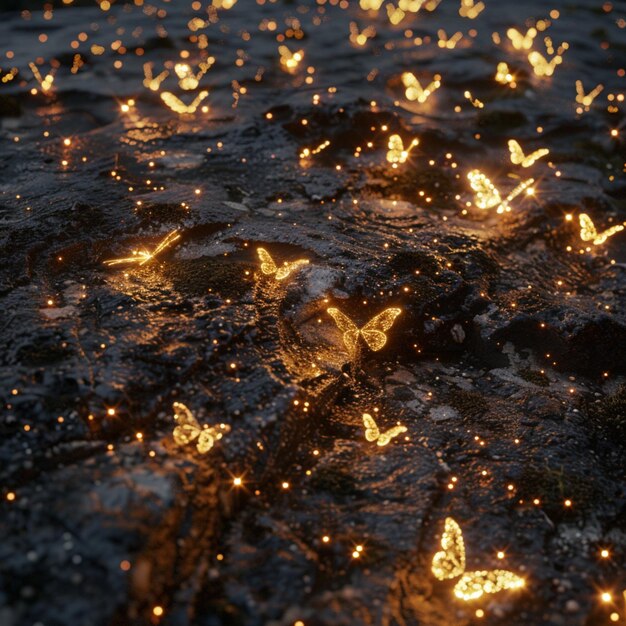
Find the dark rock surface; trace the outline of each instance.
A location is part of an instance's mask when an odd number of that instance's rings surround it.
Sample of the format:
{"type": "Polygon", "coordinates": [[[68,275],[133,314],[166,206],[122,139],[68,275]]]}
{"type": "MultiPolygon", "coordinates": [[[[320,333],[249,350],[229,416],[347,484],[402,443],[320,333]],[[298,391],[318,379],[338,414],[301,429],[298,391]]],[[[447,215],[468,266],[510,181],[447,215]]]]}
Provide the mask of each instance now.
{"type": "MultiPolygon", "coordinates": [[[[587,251],[568,215],[586,211],[602,229],[626,220],[624,120],[626,4],[491,1],[475,21],[459,17],[457,2],[444,2],[390,27],[384,6],[378,15],[327,3],[238,3],[229,11],[193,10],[190,2],[146,2],[142,7],[119,2],[106,12],[85,1],[54,9],[52,19],[24,1],[7,4],[0,20],[1,77],[16,66],[16,78],[0,85],[0,400],[0,624],[4,626],[92,626],[146,624],[221,626],[497,625],[593,626],[626,621],[626,506],[624,450],[626,443],[626,236],[622,233],[587,251]],[[456,518],[464,532],[469,570],[508,568],[526,578],[526,588],[464,603],[429,571],[447,515],[456,518]],[[208,53],[217,60],[199,83],[210,91],[208,112],[178,116],[142,85],[144,62],[177,63],[186,49],[193,65],[208,53]],[[540,79],[505,37],[506,28],[546,17],[553,7],[561,12],[544,34],[570,45],[553,77],[540,79]],[[326,310],[333,303],[361,325],[387,306],[403,308],[384,349],[351,365],[339,332],[326,310]],[[185,402],[202,424],[228,423],[233,430],[206,456],[173,443],[172,401],[185,402]],[[485,171],[505,195],[523,178],[535,177],[535,196],[515,199],[505,215],[474,209],[466,173],[475,167],[485,171]],[[442,75],[442,86],[424,106],[404,100],[399,78],[402,71],[442,75]],[[136,247],[151,249],[174,228],[182,240],[143,267],[102,265],[136,247]],[[280,283],[260,273],[256,247],[265,246],[277,260],[310,259],[310,264],[280,283]],[[401,421],[409,431],[384,448],[364,440],[361,414],[375,411],[382,429],[401,421]],[[304,66],[291,76],[279,67],[276,35],[301,28],[304,37],[286,43],[305,50],[304,66]],[[506,141],[513,136],[527,149],[548,146],[551,154],[526,171],[510,163],[506,141]],[[397,170],[384,161],[390,133],[421,142],[397,170]],[[29,61],[57,67],[53,93],[33,95],[29,61]],[[576,113],[575,80],[605,86],[590,111],[576,113]],[[377,36],[360,49],[348,42],[349,23],[376,24],[377,36]],[[518,78],[515,90],[494,83],[495,66],[505,59],[518,78]],[[467,34],[453,51],[437,47],[437,29],[467,34]],[[83,31],[89,38],[77,48],[84,65],[72,74],[73,42],[83,31]],[[329,147],[305,160],[297,155],[328,140],[329,147]],[[486,105],[476,110],[462,94],[468,89],[486,105]],[[193,15],[208,21],[196,32],[187,27],[193,15]],[[208,49],[198,51],[198,34],[208,36],[208,49]]],[[[164,85],[189,102],[171,76],[164,85]]]]}

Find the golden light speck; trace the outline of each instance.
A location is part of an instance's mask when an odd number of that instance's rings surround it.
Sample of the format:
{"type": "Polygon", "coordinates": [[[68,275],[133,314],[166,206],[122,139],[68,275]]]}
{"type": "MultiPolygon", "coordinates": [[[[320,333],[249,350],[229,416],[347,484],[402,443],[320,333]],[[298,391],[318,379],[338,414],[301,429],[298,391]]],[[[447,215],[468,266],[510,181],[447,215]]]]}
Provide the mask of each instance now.
{"type": "Polygon", "coordinates": [[[611,602],[612,600],[612,594],[608,592],[604,592],[601,594],[601,598],[602,602],[607,603],[611,602]]]}
{"type": "Polygon", "coordinates": [[[157,617],[163,616],[164,610],[161,606],[155,606],[152,611],[153,615],[154,615],[157,617]]]}
{"type": "Polygon", "coordinates": [[[243,482],[241,477],[235,477],[233,480],[233,485],[237,487],[242,486],[243,482]]]}

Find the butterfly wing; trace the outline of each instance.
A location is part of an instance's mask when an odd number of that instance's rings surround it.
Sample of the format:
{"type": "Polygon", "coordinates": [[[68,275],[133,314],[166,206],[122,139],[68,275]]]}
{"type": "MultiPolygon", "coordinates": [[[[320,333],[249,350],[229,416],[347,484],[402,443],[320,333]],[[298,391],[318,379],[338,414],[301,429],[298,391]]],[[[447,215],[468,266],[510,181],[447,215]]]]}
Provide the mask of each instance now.
{"type": "Polygon", "coordinates": [[[496,569],[489,571],[477,571],[464,573],[454,587],[454,593],[457,598],[467,601],[478,599],[486,593],[492,594],[504,590],[512,590],[519,589],[525,586],[525,580],[519,576],[507,570],[496,569]]]}
{"type": "Polygon", "coordinates": [[[461,529],[454,519],[448,517],[445,521],[444,531],[441,538],[441,550],[434,555],[432,563],[431,570],[438,580],[443,580],[455,578],[461,575],[465,570],[465,549],[463,537],[461,529]]]}
{"type": "Polygon", "coordinates": [[[175,112],[180,113],[187,111],[187,106],[176,96],[170,92],[161,92],[160,96],[163,101],[169,108],[175,112]]]}
{"type": "Polygon", "coordinates": [[[189,409],[183,403],[173,402],[174,415],[177,425],[174,429],[173,434],[175,442],[179,445],[185,445],[191,442],[200,436],[201,430],[199,424],[189,409]]]}
{"type": "Polygon", "coordinates": [[[407,432],[407,428],[404,426],[398,425],[393,427],[385,432],[380,434],[377,440],[377,445],[382,447],[387,445],[392,439],[400,435],[405,432],[407,432]]]}
{"type": "Polygon", "coordinates": [[[339,329],[343,334],[343,340],[345,345],[349,352],[353,353],[356,348],[358,339],[359,331],[358,327],[344,314],[336,308],[332,307],[326,310],[333,318],[339,329]]]}
{"type": "Polygon", "coordinates": [[[594,245],[600,245],[605,242],[608,238],[621,231],[624,230],[624,225],[615,225],[604,231],[596,236],[593,241],[594,245]]]}
{"type": "Polygon", "coordinates": [[[402,82],[405,88],[405,95],[407,99],[411,101],[420,100],[423,96],[424,92],[420,83],[413,73],[409,72],[404,72],[401,77],[402,82]]]}
{"type": "Polygon", "coordinates": [[[263,274],[270,275],[277,273],[277,267],[268,251],[263,248],[258,248],[257,253],[261,261],[261,270],[263,274]]]}
{"type": "Polygon", "coordinates": [[[369,413],[364,413],[362,417],[365,428],[365,437],[367,441],[372,442],[377,440],[380,436],[380,432],[378,427],[373,417],[369,413]]]}
{"type": "Polygon", "coordinates": [[[522,48],[524,38],[518,30],[514,28],[509,28],[507,31],[507,35],[511,41],[514,48],[518,50],[522,48]]]}
{"type": "Polygon", "coordinates": [[[526,155],[522,162],[522,167],[526,168],[531,166],[538,160],[549,154],[549,149],[542,148],[535,151],[528,155],[526,155]]]}
{"type": "Polygon", "coordinates": [[[360,332],[363,338],[372,351],[378,351],[383,348],[387,341],[387,337],[385,332],[391,328],[396,318],[402,311],[398,308],[388,308],[373,318],[362,328],[360,332]]]}
{"type": "Polygon", "coordinates": [[[596,239],[598,235],[596,228],[592,220],[588,215],[583,213],[579,215],[580,232],[580,236],[582,241],[590,241],[596,239]]]}
{"type": "Polygon", "coordinates": [[[399,135],[395,134],[389,137],[388,142],[388,150],[386,158],[388,162],[393,163],[402,163],[406,160],[406,156],[404,153],[404,147],[402,139],[399,135]]]}
{"type": "Polygon", "coordinates": [[[471,187],[475,193],[475,203],[478,208],[483,209],[488,209],[500,205],[502,201],[500,193],[487,176],[478,170],[472,170],[468,175],[471,187]]]}
{"type": "Polygon", "coordinates": [[[209,91],[201,91],[194,99],[191,104],[187,108],[187,112],[194,113],[201,102],[209,95],[209,91]]]}
{"type": "Polygon", "coordinates": [[[520,145],[515,139],[511,139],[508,141],[508,145],[510,153],[511,162],[516,165],[521,164],[525,157],[520,145]]]}
{"type": "Polygon", "coordinates": [[[300,267],[309,263],[309,261],[305,259],[300,259],[293,262],[286,263],[281,267],[277,269],[275,278],[278,280],[282,280],[288,277],[292,272],[296,270],[300,267]]]}
{"type": "Polygon", "coordinates": [[[198,452],[204,454],[211,450],[216,440],[216,431],[212,428],[204,428],[200,433],[196,445],[198,452]]]}

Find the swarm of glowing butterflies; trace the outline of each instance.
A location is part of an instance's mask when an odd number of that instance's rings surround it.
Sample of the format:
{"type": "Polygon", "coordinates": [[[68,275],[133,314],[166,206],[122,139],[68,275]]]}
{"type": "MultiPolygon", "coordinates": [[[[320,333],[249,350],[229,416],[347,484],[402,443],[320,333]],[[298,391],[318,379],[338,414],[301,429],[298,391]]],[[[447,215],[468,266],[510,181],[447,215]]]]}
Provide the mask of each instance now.
{"type": "Polygon", "coordinates": [[[369,413],[364,413],[362,418],[365,429],[365,437],[368,442],[376,442],[378,446],[382,447],[388,445],[392,439],[408,431],[407,428],[401,425],[397,425],[384,432],[381,432],[374,418],[369,413]]]}
{"type": "Polygon", "coordinates": [[[174,441],[180,446],[185,446],[191,443],[195,442],[197,451],[202,454],[209,452],[222,437],[230,431],[230,426],[223,424],[210,427],[206,425],[201,426],[195,418],[191,411],[183,403],[173,402],[174,418],[177,424],[173,432],[174,441]]]}
{"type": "Polygon", "coordinates": [[[441,550],[435,554],[432,561],[431,570],[434,576],[441,581],[459,578],[454,587],[454,593],[456,597],[465,601],[475,600],[486,594],[491,594],[506,590],[514,590],[523,588],[526,580],[512,572],[504,569],[484,570],[466,572],[466,558],[464,541],[461,529],[457,522],[451,518],[446,518],[444,531],[441,538],[441,550]]]}

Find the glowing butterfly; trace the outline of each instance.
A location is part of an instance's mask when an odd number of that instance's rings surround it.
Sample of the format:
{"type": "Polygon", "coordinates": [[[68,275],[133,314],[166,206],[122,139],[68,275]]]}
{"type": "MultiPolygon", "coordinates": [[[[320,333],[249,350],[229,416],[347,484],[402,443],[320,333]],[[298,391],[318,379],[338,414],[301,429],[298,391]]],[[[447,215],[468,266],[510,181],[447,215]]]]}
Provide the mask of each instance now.
{"type": "Polygon", "coordinates": [[[595,245],[601,245],[610,237],[624,230],[624,224],[615,225],[600,233],[599,234],[592,220],[589,215],[583,213],[579,215],[580,231],[581,240],[586,242],[591,241],[595,245]]]}
{"type": "Polygon", "coordinates": [[[281,45],[278,49],[280,56],[280,63],[286,71],[291,73],[295,71],[304,57],[304,50],[299,50],[293,53],[286,45],[281,45]]]}
{"type": "Polygon", "coordinates": [[[362,417],[365,430],[365,437],[368,442],[372,442],[376,441],[378,446],[386,446],[394,438],[407,431],[406,427],[401,425],[397,425],[383,433],[381,433],[373,417],[369,413],[364,413],[362,417]]]}
{"type": "Polygon", "coordinates": [[[518,50],[528,50],[532,47],[534,39],[538,33],[535,28],[530,28],[524,35],[514,28],[509,28],[507,31],[507,36],[511,41],[514,48],[518,50]]]}
{"type": "Polygon", "coordinates": [[[476,108],[484,108],[484,103],[477,98],[473,97],[470,91],[465,91],[464,93],[464,97],[469,100],[470,103],[476,108]]]}
{"type": "Polygon", "coordinates": [[[408,100],[422,103],[426,102],[432,93],[441,86],[440,78],[442,77],[438,74],[435,74],[432,81],[424,88],[422,86],[418,78],[412,72],[405,72],[400,76],[405,89],[405,95],[408,100]]]}
{"type": "Polygon", "coordinates": [[[230,427],[226,424],[222,424],[212,427],[205,425],[201,427],[189,409],[184,404],[177,402],[173,402],[174,415],[177,425],[174,429],[173,434],[173,438],[177,445],[183,446],[195,441],[198,452],[204,454],[211,450],[216,442],[220,440],[224,435],[230,431],[230,427]]]}
{"type": "Polygon", "coordinates": [[[582,82],[578,79],[575,84],[577,93],[576,102],[586,107],[590,106],[594,100],[604,88],[602,84],[597,85],[594,89],[587,94],[585,94],[582,82]]]}
{"type": "Polygon", "coordinates": [[[459,41],[462,39],[463,35],[460,31],[453,34],[449,39],[444,29],[440,29],[437,31],[438,37],[438,46],[441,48],[454,49],[459,41]]]}
{"type": "Polygon", "coordinates": [[[259,248],[256,250],[261,261],[261,270],[264,275],[273,275],[278,280],[283,280],[300,267],[309,263],[309,261],[305,259],[301,259],[291,262],[285,262],[281,268],[277,266],[267,250],[263,248],[259,248]]]}
{"type": "Polygon", "coordinates": [[[384,0],[360,0],[360,8],[366,11],[371,10],[378,11],[382,5],[384,0]]]}
{"type": "Polygon", "coordinates": [[[506,62],[498,62],[495,78],[496,82],[504,85],[509,84],[513,87],[515,85],[514,78],[506,62]]]}
{"type": "Polygon", "coordinates": [[[169,74],[169,71],[165,70],[156,76],[154,76],[152,72],[153,64],[151,63],[145,63],[143,66],[144,71],[144,75],[143,86],[153,91],[158,91],[161,84],[169,74]]]}
{"type": "Polygon", "coordinates": [[[160,96],[164,103],[173,111],[179,114],[194,114],[201,102],[208,97],[209,92],[205,90],[200,92],[189,105],[188,105],[181,101],[177,96],[170,92],[162,92],[160,96]]]}
{"type": "Polygon", "coordinates": [[[386,6],[387,14],[389,22],[393,25],[398,25],[405,17],[407,13],[399,7],[395,7],[393,4],[389,3],[386,6]]]}
{"type": "Polygon", "coordinates": [[[486,175],[476,169],[468,172],[468,177],[471,187],[475,193],[475,199],[474,204],[481,209],[489,209],[497,206],[497,213],[502,213],[506,211],[510,211],[509,202],[519,195],[531,185],[535,181],[532,178],[525,180],[513,189],[503,201],[498,190],[486,175]]]}
{"type": "Polygon", "coordinates": [[[344,314],[336,308],[331,307],[327,311],[333,318],[339,329],[343,334],[343,341],[348,351],[353,355],[356,351],[359,337],[362,337],[365,342],[372,351],[379,351],[384,347],[387,341],[387,335],[384,333],[391,328],[397,316],[401,313],[401,309],[397,308],[388,308],[373,318],[360,329],[344,314]]]}
{"type": "Polygon", "coordinates": [[[562,63],[562,57],[559,53],[549,61],[540,53],[534,50],[529,53],[528,58],[535,74],[541,77],[545,76],[548,77],[552,76],[556,67],[562,63]]]}
{"type": "Polygon", "coordinates": [[[401,164],[405,163],[412,148],[419,144],[419,140],[414,138],[405,150],[402,138],[399,135],[395,134],[389,137],[388,144],[388,151],[386,155],[387,161],[395,165],[399,163],[401,164]]]}
{"type": "Polygon", "coordinates": [[[351,43],[357,46],[364,46],[368,40],[376,35],[376,31],[373,25],[369,25],[361,31],[359,31],[358,26],[356,22],[350,22],[350,32],[349,39],[351,43]]]}
{"type": "Polygon", "coordinates": [[[174,68],[174,70],[179,79],[179,86],[184,90],[195,90],[198,86],[201,79],[215,61],[215,57],[209,57],[206,62],[203,62],[198,65],[199,71],[195,75],[188,63],[177,63],[174,68]]]}
{"type": "Polygon", "coordinates": [[[519,143],[513,139],[509,139],[508,144],[510,154],[511,162],[516,165],[522,165],[522,167],[527,168],[533,165],[536,161],[549,154],[549,150],[545,148],[539,149],[527,155],[525,155],[519,143]]]}
{"type": "Polygon", "coordinates": [[[52,73],[48,73],[45,77],[42,76],[36,64],[30,61],[29,65],[34,77],[40,85],[43,92],[46,93],[50,91],[52,87],[54,80],[54,76],[52,73]]]}
{"type": "Polygon", "coordinates": [[[445,521],[445,527],[441,539],[441,550],[434,555],[432,562],[431,570],[436,578],[441,581],[460,577],[454,588],[454,593],[457,598],[467,601],[478,599],[486,593],[492,594],[504,590],[512,590],[519,589],[525,586],[525,580],[512,572],[500,569],[466,572],[465,549],[462,531],[455,520],[449,517],[445,521]]]}
{"type": "Polygon", "coordinates": [[[485,4],[481,1],[477,3],[473,0],[461,0],[461,5],[459,11],[459,16],[471,19],[475,19],[485,8],[485,4]]]}
{"type": "Polygon", "coordinates": [[[167,235],[154,249],[151,253],[145,250],[133,251],[133,256],[124,258],[105,260],[104,264],[109,266],[128,263],[136,263],[141,266],[147,263],[153,259],[164,250],[169,247],[181,237],[181,236],[176,229],[167,235]]]}

